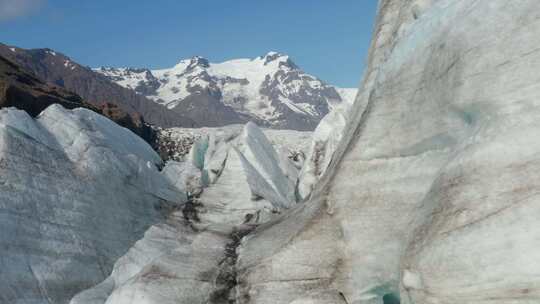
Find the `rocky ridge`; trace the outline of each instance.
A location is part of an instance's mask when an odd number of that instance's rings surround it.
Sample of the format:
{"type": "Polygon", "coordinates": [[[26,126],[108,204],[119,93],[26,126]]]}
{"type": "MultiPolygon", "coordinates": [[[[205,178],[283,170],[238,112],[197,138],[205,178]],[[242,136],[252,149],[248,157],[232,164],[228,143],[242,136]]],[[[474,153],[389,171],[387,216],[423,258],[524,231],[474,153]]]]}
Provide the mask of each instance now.
{"type": "Polygon", "coordinates": [[[23,111],[12,108],[0,109],[0,231],[2,274],[0,278],[0,303],[66,303],[78,292],[102,281],[110,272],[114,263],[151,225],[161,222],[168,210],[186,201],[186,196],[182,189],[175,188],[158,169],[162,162],[160,158],[147,143],[133,133],[91,110],[80,108],[68,110],[54,103],[34,118],[23,111]]]}
{"type": "Polygon", "coordinates": [[[183,60],[170,69],[155,70],[136,68],[121,68],[101,67],[94,70],[120,85],[130,89],[157,102],[178,113],[186,113],[190,117],[210,127],[252,121],[262,126],[282,129],[313,130],[320,120],[336,105],[353,98],[356,90],[336,88],[301,70],[287,55],[273,52],[253,59],[238,59],[217,63],[211,63],[205,58],[197,56],[190,59],[183,60]],[[204,106],[205,111],[199,111],[204,106]]]}
{"type": "Polygon", "coordinates": [[[58,86],[48,84],[23,69],[15,63],[1,56],[0,57],[0,108],[9,107],[15,107],[25,111],[32,116],[35,117],[52,104],[59,104],[68,109],[79,108],[79,107],[86,108],[103,115],[114,121],[120,125],[129,129],[149,143],[153,145],[156,140],[155,132],[144,120],[141,116],[135,113],[130,114],[120,109],[114,104],[107,103],[96,105],[86,102],[78,95],[58,86]]]}
{"type": "Polygon", "coordinates": [[[98,107],[104,104],[113,105],[129,115],[142,116],[149,123],[162,127],[193,127],[197,125],[193,120],[179,113],[173,113],[161,106],[130,90],[124,88],[112,82],[106,77],[93,71],[89,68],[79,64],[64,54],[50,49],[24,49],[7,45],[0,43],[0,55],[18,65],[21,69],[48,84],[64,88],[81,96],[85,101],[98,107]]]}

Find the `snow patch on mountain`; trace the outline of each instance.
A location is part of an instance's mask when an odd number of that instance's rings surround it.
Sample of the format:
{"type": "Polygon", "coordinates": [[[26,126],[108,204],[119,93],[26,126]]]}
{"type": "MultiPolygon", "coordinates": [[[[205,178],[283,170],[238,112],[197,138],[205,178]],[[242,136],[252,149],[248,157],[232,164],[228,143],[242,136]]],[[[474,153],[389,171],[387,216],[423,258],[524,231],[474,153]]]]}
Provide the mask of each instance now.
{"type": "Polygon", "coordinates": [[[268,54],[251,59],[236,59],[218,63],[210,63],[207,59],[197,56],[190,59],[182,60],[172,68],[158,70],[102,67],[93,70],[104,75],[121,86],[131,89],[171,109],[190,111],[195,105],[186,101],[192,98],[212,98],[218,100],[222,105],[231,109],[246,121],[252,120],[263,126],[304,130],[313,130],[321,119],[336,105],[352,100],[356,94],[357,89],[343,89],[332,86],[315,77],[304,72],[286,55],[270,51],[268,54]]]}

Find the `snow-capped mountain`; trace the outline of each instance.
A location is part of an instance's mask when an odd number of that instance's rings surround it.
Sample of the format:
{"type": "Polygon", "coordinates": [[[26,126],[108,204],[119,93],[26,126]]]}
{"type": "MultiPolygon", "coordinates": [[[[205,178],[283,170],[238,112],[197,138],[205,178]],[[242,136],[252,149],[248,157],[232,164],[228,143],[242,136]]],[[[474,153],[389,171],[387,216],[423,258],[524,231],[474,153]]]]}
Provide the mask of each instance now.
{"type": "Polygon", "coordinates": [[[142,116],[147,122],[160,127],[195,127],[199,125],[181,113],[175,113],[143,96],[116,84],[106,77],[86,67],[59,51],[48,49],[25,49],[0,43],[0,55],[19,67],[25,73],[32,74],[43,82],[66,89],[82,97],[87,103],[100,107],[105,104],[111,104],[132,116],[142,116]]]}
{"type": "Polygon", "coordinates": [[[354,98],[357,89],[342,89],[329,85],[317,78],[304,72],[286,55],[275,52],[252,59],[238,59],[217,63],[211,63],[203,57],[195,57],[181,61],[173,67],[168,69],[154,70],[134,68],[118,68],[102,67],[95,70],[123,87],[129,88],[179,113],[183,113],[196,121],[204,121],[207,126],[217,126],[239,122],[254,121],[263,126],[304,130],[312,130],[334,105],[341,103],[345,99],[354,98]]]}

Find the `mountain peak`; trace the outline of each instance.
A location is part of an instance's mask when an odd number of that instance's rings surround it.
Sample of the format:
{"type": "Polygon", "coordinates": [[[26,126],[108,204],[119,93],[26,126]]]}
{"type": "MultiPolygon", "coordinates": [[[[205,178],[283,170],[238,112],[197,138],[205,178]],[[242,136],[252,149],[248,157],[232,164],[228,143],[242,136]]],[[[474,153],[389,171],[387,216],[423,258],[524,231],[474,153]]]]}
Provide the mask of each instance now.
{"type": "Polygon", "coordinates": [[[306,73],[292,62],[289,56],[283,53],[273,51],[254,58],[243,58],[211,63],[206,58],[199,56],[184,59],[172,68],[149,71],[146,75],[134,73],[108,73],[100,71],[116,83],[151,99],[178,113],[187,113],[196,120],[205,125],[219,125],[251,120],[263,126],[304,130],[312,130],[329,109],[344,100],[336,88],[328,85],[315,77],[306,73]],[[208,107],[220,107],[229,111],[215,119],[208,118],[208,107]]]}
{"type": "Polygon", "coordinates": [[[175,69],[186,70],[191,70],[198,66],[202,68],[208,68],[210,65],[209,60],[201,56],[194,56],[192,57],[187,59],[183,59],[178,62],[174,67],[175,69]]]}
{"type": "Polygon", "coordinates": [[[53,56],[56,56],[57,54],[53,49],[47,48],[42,49],[43,52],[53,56]]]}
{"type": "Polygon", "coordinates": [[[210,66],[210,64],[207,59],[201,56],[193,56],[193,58],[191,58],[190,63],[191,64],[195,65],[199,65],[206,68],[210,66]]]}
{"type": "Polygon", "coordinates": [[[264,60],[264,63],[265,65],[276,60],[279,60],[284,62],[288,60],[289,60],[289,56],[278,52],[273,51],[271,51],[266,54],[266,55],[259,57],[264,60]]]}
{"type": "Polygon", "coordinates": [[[284,56],[284,54],[274,51],[270,51],[263,57],[274,56],[284,56]]]}
{"type": "Polygon", "coordinates": [[[188,67],[192,67],[199,66],[206,68],[210,67],[209,66],[209,60],[201,56],[195,56],[190,59],[190,63],[188,67]]]}
{"type": "Polygon", "coordinates": [[[279,66],[286,66],[292,69],[298,69],[298,67],[290,58],[287,54],[285,54],[273,51],[269,51],[266,55],[259,57],[260,59],[264,61],[264,65],[267,65],[273,62],[277,62],[279,66]]]}

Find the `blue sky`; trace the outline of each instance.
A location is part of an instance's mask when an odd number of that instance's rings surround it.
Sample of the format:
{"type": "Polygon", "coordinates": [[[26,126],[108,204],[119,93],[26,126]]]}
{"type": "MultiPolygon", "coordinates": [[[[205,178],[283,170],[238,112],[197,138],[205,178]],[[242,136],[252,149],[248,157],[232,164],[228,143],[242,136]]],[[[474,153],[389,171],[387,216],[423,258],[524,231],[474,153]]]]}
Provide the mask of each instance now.
{"type": "Polygon", "coordinates": [[[360,79],[372,31],[377,0],[275,0],[271,1],[255,0],[156,0],[152,1],[114,0],[0,0],[0,42],[27,48],[37,48],[48,47],[64,53],[80,63],[92,67],[101,65],[161,68],[172,66],[181,59],[197,55],[203,56],[214,62],[237,58],[252,58],[273,51],[289,54],[295,62],[307,72],[313,74],[330,83],[344,87],[356,87],[360,79]]]}

